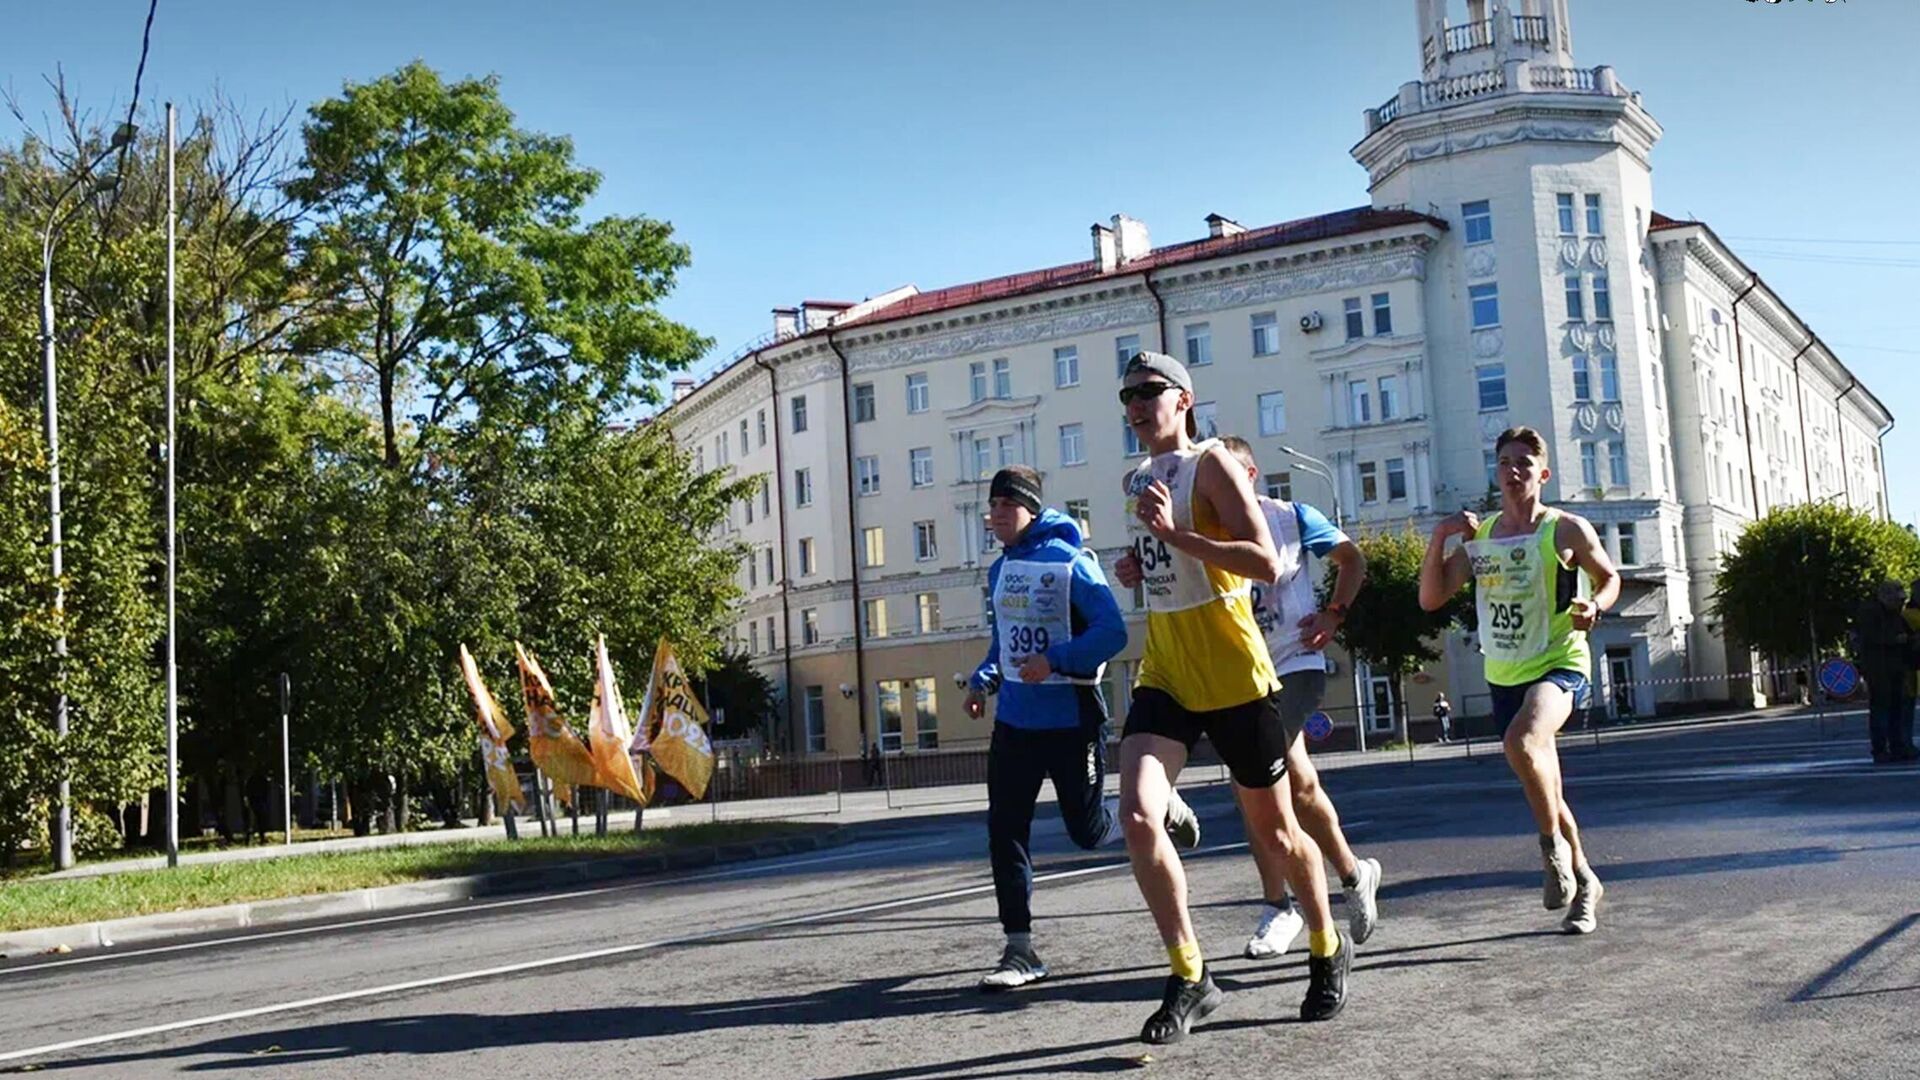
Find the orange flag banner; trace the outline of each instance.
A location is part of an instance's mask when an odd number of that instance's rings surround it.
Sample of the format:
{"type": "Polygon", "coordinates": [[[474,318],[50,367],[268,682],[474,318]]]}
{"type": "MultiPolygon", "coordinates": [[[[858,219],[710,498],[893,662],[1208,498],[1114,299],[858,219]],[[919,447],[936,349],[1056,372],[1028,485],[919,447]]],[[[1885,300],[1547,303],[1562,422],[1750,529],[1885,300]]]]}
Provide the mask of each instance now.
{"type": "Polygon", "coordinates": [[[708,722],[706,711],[692,691],[670,643],[663,639],[657,650],[642,721],[642,733],[635,741],[643,739],[655,765],[678,781],[694,799],[703,798],[714,771],[714,753],[706,729],[708,722]]]}
{"type": "Polygon", "coordinates": [[[624,794],[645,807],[651,794],[628,754],[632,731],[614,677],[604,640],[603,635],[597,639],[595,654],[595,695],[589,722],[589,744],[595,767],[595,785],[624,794]]]}
{"type": "Polygon", "coordinates": [[[479,733],[477,740],[488,782],[501,814],[525,809],[525,797],[513,767],[507,745],[515,731],[486,685],[469,650],[463,643],[460,648],[460,663],[463,676],[474,702],[479,733]]]}
{"type": "Polygon", "coordinates": [[[517,643],[515,647],[527,709],[531,755],[537,767],[553,781],[556,798],[570,807],[574,804],[574,787],[593,784],[595,780],[594,761],[587,747],[559,716],[549,680],[534,658],[517,643]]]}

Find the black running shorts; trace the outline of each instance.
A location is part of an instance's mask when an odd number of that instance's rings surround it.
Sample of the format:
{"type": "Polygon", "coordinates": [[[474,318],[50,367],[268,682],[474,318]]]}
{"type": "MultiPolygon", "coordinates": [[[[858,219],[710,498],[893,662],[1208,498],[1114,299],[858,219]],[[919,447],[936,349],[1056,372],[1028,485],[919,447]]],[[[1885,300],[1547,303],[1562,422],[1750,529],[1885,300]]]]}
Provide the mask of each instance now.
{"type": "Polygon", "coordinates": [[[1286,773],[1285,755],[1294,735],[1281,713],[1279,692],[1236,706],[1204,712],[1185,709],[1167,692],[1151,687],[1135,688],[1122,737],[1138,734],[1153,734],[1178,741],[1190,750],[1203,734],[1207,737],[1237,783],[1243,787],[1264,789],[1275,785],[1286,773]]]}

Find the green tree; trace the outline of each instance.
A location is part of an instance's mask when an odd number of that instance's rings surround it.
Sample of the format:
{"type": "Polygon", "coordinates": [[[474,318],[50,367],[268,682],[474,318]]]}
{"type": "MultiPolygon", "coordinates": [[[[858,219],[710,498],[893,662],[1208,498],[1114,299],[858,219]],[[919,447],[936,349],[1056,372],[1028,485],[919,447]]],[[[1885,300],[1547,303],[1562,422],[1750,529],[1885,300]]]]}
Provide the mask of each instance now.
{"type": "Polygon", "coordinates": [[[747,654],[729,650],[719,655],[714,664],[700,679],[709,712],[720,714],[714,723],[714,737],[728,739],[745,738],[757,733],[770,742],[772,738],[775,715],[774,686],[768,678],[753,667],[747,654]]]}
{"type": "Polygon", "coordinates": [[[0,866],[10,867],[23,843],[43,844],[48,823],[46,779],[54,764],[50,702],[54,681],[50,567],[45,557],[43,508],[45,462],[30,418],[5,399],[0,399],[0,729],[5,731],[5,745],[0,747],[0,866]]]}
{"type": "Polygon", "coordinates": [[[1881,580],[1911,581],[1920,574],[1920,541],[1904,528],[1859,510],[1826,502],[1777,508],[1751,524],[1740,535],[1733,550],[1723,556],[1710,609],[1724,620],[1726,637],[1776,657],[1805,656],[1811,646],[1821,654],[1842,644],[1854,614],[1881,580]]]}
{"type": "MultiPolygon", "coordinates": [[[[1439,612],[1425,612],[1419,604],[1419,578],[1427,540],[1410,531],[1358,536],[1355,541],[1367,560],[1367,579],[1335,639],[1353,657],[1369,664],[1375,673],[1391,677],[1394,701],[1400,702],[1404,737],[1405,712],[1404,677],[1442,656],[1434,644],[1446,630],[1462,621],[1470,607],[1470,592],[1463,590],[1439,612]]],[[[1330,576],[1321,584],[1320,603],[1329,603],[1334,579],[1330,576]]]]}

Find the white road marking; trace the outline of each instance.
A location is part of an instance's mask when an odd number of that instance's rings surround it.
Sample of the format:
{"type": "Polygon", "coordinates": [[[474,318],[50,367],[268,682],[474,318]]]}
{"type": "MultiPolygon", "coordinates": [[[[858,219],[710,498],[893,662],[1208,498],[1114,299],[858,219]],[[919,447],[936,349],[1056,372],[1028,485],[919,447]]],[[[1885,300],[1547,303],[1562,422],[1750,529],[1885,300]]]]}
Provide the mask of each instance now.
{"type": "MultiPolygon", "coordinates": [[[[764,865],[750,865],[685,877],[657,879],[557,893],[545,893],[519,898],[467,904],[462,906],[384,916],[125,951],[104,951],[57,961],[0,968],[0,977],[38,972],[70,966],[245,944],[328,932],[489,911],[625,891],[667,887],[751,875],[804,866],[844,861],[876,854],[872,849],[796,859],[764,865]]],[[[887,848],[889,853],[910,851],[952,844],[957,838],[887,848]]],[[[859,846],[871,847],[867,841],[859,846]]]]}
{"type": "MultiPolygon", "coordinates": [[[[793,916],[681,936],[629,944],[355,990],[108,1033],[0,1053],[0,1062],[4,1062],[333,1004],[463,983],[781,928],[829,921],[901,908],[938,903],[992,892],[994,886],[990,880],[982,884],[828,911],[793,916]]],[[[1129,862],[1121,861],[1034,876],[1037,884],[1129,869],[1129,862]]],[[[1196,849],[1188,855],[1203,855],[1246,848],[1245,842],[1196,849]]]]}

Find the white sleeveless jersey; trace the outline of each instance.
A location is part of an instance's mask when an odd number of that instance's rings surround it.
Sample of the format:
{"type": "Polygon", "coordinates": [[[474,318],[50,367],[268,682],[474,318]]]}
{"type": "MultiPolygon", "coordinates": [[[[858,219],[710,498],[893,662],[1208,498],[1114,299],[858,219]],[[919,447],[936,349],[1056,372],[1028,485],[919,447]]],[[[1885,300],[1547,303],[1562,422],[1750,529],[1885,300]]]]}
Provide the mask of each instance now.
{"type": "Polygon", "coordinates": [[[1299,622],[1317,612],[1318,606],[1299,526],[1299,518],[1293,505],[1264,496],[1258,496],[1282,569],[1275,582],[1252,584],[1253,613],[1264,637],[1277,674],[1311,670],[1324,670],[1325,659],[1321,650],[1309,650],[1302,644],[1299,622]]]}

